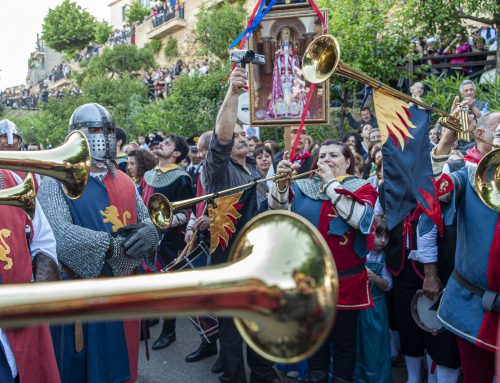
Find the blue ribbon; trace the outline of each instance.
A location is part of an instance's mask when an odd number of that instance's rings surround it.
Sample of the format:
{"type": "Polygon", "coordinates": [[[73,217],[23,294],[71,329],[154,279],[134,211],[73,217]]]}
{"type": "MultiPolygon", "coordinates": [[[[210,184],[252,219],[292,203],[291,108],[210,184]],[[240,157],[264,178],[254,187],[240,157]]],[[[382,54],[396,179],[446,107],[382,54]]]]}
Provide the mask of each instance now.
{"type": "Polygon", "coordinates": [[[262,20],[271,9],[274,4],[277,0],[272,0],[267,7],[263,10],[266,0],[262,0],[262,2],[257,12],[251,25],[250,25],[232,42],[228,48],[229,50],[236,46],[246,34],[245,40],[248,40],[255,28],[259,25],[262,20]]]}

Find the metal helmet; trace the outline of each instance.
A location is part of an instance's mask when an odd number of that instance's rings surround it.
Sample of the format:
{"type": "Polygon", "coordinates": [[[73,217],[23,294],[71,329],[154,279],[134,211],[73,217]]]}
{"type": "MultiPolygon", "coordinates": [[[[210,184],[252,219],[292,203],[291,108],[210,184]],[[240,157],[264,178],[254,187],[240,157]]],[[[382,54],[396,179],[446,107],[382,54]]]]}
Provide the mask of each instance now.
{"type": "Polygon", "coordinates": [[[110,114],[106,108],[96,103],[88,103],[77,108],[73,113],[70,119],[69,126],[69,131],[78,130],[82,131],[86,136],[89,142],[92,158],[98,160],[110,160],[115,159],[117,152],[116,145],[116,141],[115,125],[110,114]],[[102,132],[98,133],[92,133],[88,130],[93,128],[102,128],[102,132]]]}
{"type": "Polygon", "coordinates": [[[20,146],[23,140],[22,134],[21,132],[13,122],[7,119],[5,119],[0,121],[0,136],[2,135],[6,135],[7,137],[7,141],[8,145],[13,145],[14,141],[13,142],[14,135],[18,136],[20,141],[19,142],[20,146]]]}

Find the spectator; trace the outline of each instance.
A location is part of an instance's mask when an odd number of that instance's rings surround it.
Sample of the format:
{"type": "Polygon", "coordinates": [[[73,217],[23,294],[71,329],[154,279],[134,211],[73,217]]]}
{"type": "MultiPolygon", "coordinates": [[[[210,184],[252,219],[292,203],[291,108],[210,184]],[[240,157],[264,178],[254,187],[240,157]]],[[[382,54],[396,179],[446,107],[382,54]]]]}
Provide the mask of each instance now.
{"type": "Polygon", "coordinates": [[[40,144],[34,143],[30,143],[28,146],[27,150],[30,151],[37,151],[41,150],[40,144]]]}
{"type": "Polygon", "coordinates": [[[264,178],[266,177],[272,164],[272,150],[268,147],[264,145],[258,145],[254,151],[254,157],[256,161],[257,167],[261,173],[264,178]]]}
{"type": "Polygon", "coordinates": [[[460,86],[460,95],[462,98],[462,105],[467,106],[470,112],[474,114],[476,118],[483,116],[489,113],[489,106],[488,102],[476,100],[476,87],[475,83],[471,80],[464,80],[460,86]]]}
{"type": "Polygon", "coordinates": [[[359,130],[359,133],[361,137],[361,146],[363,150],[363,155],[365,159],[368,157],[370,140],[370,133],[371,131],[374,127],[370,124],[366,124],[362,125],[359,130]]]}
{"type": "Polygon", "coordinates": [[[435,127],[429,130],[429,141],[431,142],[432,146],[434,146],[438,144],[440,138],[439,129],[435,127]]]}
{"type": "Polygon", "coordinates": [[[273,157],[279,150],[279,146],[275,141],[271,140],[266,140],[264,143],[264,145],[271,149],[273,153],[273,157]]]}
{"type": "Polygon", "coordinates": [[[352,128],[357,129],[361,128],[364,124],[369,124],[373,127],[378,127],[376,119],[373,117],[371,112],[369,108],[365,107],[361,108],[360,113],[361,120],[359,121],[355,120],[347,107],[342,107],[342,108],[346,114],[347,119],[349,124],[352,128]]]}
{"type": "Polygon", "coordinates": [[[479,30],[480,34],[480,36],[484,38],[487,45],[493,44],[497,40],[496,31],[491,25],[487,24],[483,24],[479,30]]]}
{"type": "Polygon", "coordinates": [[[413,98],[418,100],[421,101],[423,100],[421,98],[425,91],[425,88],[423,83],[419,82],[414,82],[410,87],[410,93],[413,98]]]}
{"type": "Polygon", "coordinates": [[[126,171],[129,176],[134,182],[139,189],[139,195],[143,191],[139,188],[142,183],[142,179],[145,173],[146,172],[153,169],[156,166],[157,162],[156,158],[148,151],[143,149],[139,149],[130,151],[128,155],[128,161],[126,171]]]}
{"type": "Polygon", "coordinates": [[[127,136],[125,130],[121,128],[117,127],[115,128],[116,138],[116,142],[117,154],[115,160],[118,166],[121,171],[126,172],[127,168],[127,163],[128,159],[126,154],[123,150],[124,145],[127,140],[127,136]]]}
{"type": "MultiPolygon", "coordinates": [[[[470,52],[473,50],[469,44],[465,35],[459,32],[456,36],[444,50],[443,54],[461,54],[470,52]]],[[[461,72],[467,74],[469,71],[467,67],[458,65],[453,67],[452,65],[451,70],[461,72]]],[[[450,58],[450,64],[461,64],[467,61],[467,58],[450,58]]]]}
{"type": "Polygon", "coordinates": [[[370,132],[369,137],[370,143],[380,143],[381,141],[381,137],[380,130],[377,128],[372,128],[370,132]]]}
{"type": "Polygon", "coordinates": [[[252,137],[247,137],[248,146],[249,150],[248,155],[250,157],[254,157],[254,151],[258,144],[259,146],[260,142],[259,138],[255,136],[250,136],[252,137]]]}
{"type": "Polygon", "coordinates": [[[147,143],[146,144],[146,139],[144,135],[143,134],[139,134],[138,137],[139,147],[143,149],[149,149],[147,143]]]}
{"type": "Polygon", "coordinates": [[[345,134],[342,139],[342,142],[348,145],[353,151],[353,153],[357,153],[363,156],[364,152],[364,151],[361,144],[361,139],[358,133],[354,132],[350,132],[352,133],[345,134]]]}

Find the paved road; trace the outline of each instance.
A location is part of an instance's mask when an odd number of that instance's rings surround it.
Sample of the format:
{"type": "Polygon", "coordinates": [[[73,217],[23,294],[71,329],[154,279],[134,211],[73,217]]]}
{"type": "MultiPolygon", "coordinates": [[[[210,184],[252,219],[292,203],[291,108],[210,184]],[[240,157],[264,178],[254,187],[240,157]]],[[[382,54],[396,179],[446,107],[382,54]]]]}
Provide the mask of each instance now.
{"type": "MultiPolygon", "coordinates": [[[[186,355],[193,351],[198,347],[200,339],[196,333],[194,328],[186,318],[180,318],[177,322],[177,340],[166,349],[155,351],[150,350],[150,360],[146,362],[144,344],[145,343],[141,342],[139,365],[139,383],[189,383],[193,382],[208,383],[218,383],[217,375],[212,374],[210,370],[216,359],[216,356],[194,363],[186,363],[184,359],[186,355]]],[[[393,369],[393,383],[402,383],[406,381],[406,374],[404,368],[393,369]]],[[[151,328],[151,337],[149,347],[156,340],[161,330],[161,324],[151,328]]],[[[296,380],[289,380],[289,383],[294,383],[296,380]]]]}

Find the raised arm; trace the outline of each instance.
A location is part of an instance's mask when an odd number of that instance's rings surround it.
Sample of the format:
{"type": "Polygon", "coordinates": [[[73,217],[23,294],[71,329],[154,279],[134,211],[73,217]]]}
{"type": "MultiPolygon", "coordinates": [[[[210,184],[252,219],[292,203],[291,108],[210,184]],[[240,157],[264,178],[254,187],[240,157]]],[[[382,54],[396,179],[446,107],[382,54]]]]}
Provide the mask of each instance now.
{"type": "Polygon", "coordinates": [[[217,139],[221,145],[228,144],[232,141],[234,128],[237,122],[237,115],[238,99],[240,92],[247,84],[247,73],[245,68],[236,67],[230,77],[230,84],[224,100],[217,117],[215,131],[217,139]]]}

